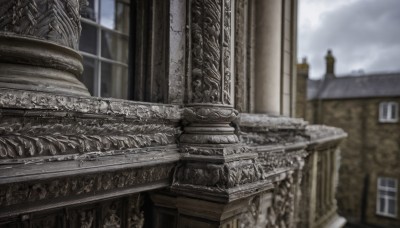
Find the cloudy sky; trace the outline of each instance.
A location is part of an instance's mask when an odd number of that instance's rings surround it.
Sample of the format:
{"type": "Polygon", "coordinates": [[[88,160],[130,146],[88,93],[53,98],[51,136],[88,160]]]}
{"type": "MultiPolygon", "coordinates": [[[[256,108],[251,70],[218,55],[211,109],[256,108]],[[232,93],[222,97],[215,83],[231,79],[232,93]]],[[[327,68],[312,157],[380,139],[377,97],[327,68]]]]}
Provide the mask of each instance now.
{"type": "Polygon", "coordinates": [[[310,65],[310,78],[319,78],[325,73],[325,63],[324,59],[327,49],[331,48],[336,59],[336,74],[342,75],[357,71],[362,70],[366,73],[377,72],[387,72],[400,71],[400,0],[299,0],[298,43],[298,56],[300,61],[302,57],[306,56],[310,65]]]}

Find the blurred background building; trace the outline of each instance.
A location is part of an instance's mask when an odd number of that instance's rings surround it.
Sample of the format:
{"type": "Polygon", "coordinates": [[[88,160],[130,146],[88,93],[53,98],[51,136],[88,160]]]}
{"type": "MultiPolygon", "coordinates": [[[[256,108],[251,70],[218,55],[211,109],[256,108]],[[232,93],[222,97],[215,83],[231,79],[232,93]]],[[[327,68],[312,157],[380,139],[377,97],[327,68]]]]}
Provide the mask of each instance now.
{"type": "Polygon", "coordinates": [[[400,175],[400,140],[399,106],[400,98],[400,73],[381,73],[354,75],[335,75],[335,59],[330,49],[325,57],[326,63],[326,74],[319,80],[309,79],[309,66],[305,58],[298,66],[297,103],[296,115],[303,118],[313,124],[324,124],[339,127],[345,130],[349,136],[342,144],[341,163],[337,196],[339,208],[339,213],[347,219],[349,224],[358,227],[396,227],[400,226],[398,211],[400,205],[398,199],[398,182],[400,175]]]}

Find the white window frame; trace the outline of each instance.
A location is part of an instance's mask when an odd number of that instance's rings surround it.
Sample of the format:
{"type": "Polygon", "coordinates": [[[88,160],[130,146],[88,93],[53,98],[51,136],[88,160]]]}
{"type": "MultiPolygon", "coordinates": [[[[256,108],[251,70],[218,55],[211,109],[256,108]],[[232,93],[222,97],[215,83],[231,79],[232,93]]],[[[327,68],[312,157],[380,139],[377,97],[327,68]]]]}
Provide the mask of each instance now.
{"type": "Polygon", "coordinates": [[[393,123],[398,122],[399,110],[399,106],[397,102],[381,102],[379,106],[379,121],[383,123],[393,123]],[[393,117],[391,116],[393,108],[394,110],[395,108],[395,116],[393,117]],[[387,109],[386,115],[385,117],[384,112],[385,106],[387,109]]]}
{"type": "Polygon", "coordinates": [[[397,202],[398,190],[398,186],[397,179],[393,178],[383,177],[378,177],[377,182],[377,199],[376,214],[383,216],[395,218],[397,218],[397,208],[398,200],[397,202]],[[388,180],[393,181],[395,183],[394,187],[384,186],[380,186],[381,180],[387,180],[386,184],[388,180]],[[394,210],[394,214],[389,213],[389,200],[393,200],[395,201],[394,210]],[[379,191],[390,191],[395,193],[394,196],[385,195],[381,195],[379,191]],[[384,198],[385,204],[384,211],[380,211],[380,198],[384,198]]]}

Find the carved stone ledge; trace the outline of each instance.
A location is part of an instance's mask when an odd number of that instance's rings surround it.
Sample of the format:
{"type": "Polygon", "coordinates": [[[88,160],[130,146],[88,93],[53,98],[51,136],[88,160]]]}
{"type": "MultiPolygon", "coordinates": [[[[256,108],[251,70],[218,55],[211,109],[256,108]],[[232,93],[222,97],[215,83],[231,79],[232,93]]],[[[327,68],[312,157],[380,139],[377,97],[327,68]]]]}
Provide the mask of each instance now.
{"type": "Polygon", "coordinates": [[[174,121],[179,122],[181,115],[179,106],[130,101],[126,100],[112,99],[93,97],[82,97],[62,95],[57,95],[49,93],[25,91],[0,88],[0,109],[20,109],[28,111],[32,110],[36,111],[69,112],[68,115],[85,114],[92,114],[115,117],[123,117],[134,121],[147,122],[174,121]]]}
{"type": "Polygon", "coordinates": [[[149,166],[169,164],[178,162],[180,158],[177,147],[175,146],[151,147],[125,150],[121,152],[99,152],[89,153],[82,155],[76,154],[57,156],[45,156],[25,159],[3,160],[0,161],[0,167],[2,171],[0,174],[0,184],[8,184],[17,182],[36,181],[41,181],[50,178],[62,178],[68,176],[91,174],[101,172],[112,171],[129,168],[139,168],[149,166]]]}
{"type": "Polygon", "coordinates": [[[80,203],[95,201],[100,199],[109,198],[126,195],[134,193],[168,186],[170,177],[174,168],[175,164],[168,164],[161,166],[154,166],[120,170],[112,172],[104,172],[87,175],[70,176],[64,178],[50,179],[39,182],[29,182],[0,185],[0,218],[34,211],[39,209],[41,210],[80,203]]]}
{"type": "Polygon", "coordinates": [[[80,156],[85,154],[110,152],[115,153],[121,152],[132,149],[159,146],[174,145],[180,133],[179,127],[174,123],[175,119],[169,119],[169,113],[160,112],[158,106],[131,105],[130,108],[137,108],[143,112],[137,112],[135,116],[131,113],[131,117],[139,118],[144,117],[144,121],[140,123],[136,120],[132,118],[122,118],[117,115],[111,115],[103,114],[95,116],[85,113],[78,114],[69,112],[53,112],[37,110],[25,111],[18,109],[0,109],[0,162],[5,159],[7,163],[10,159],[30,159],[35,157],[50,156],[64,156],[64,160],[68,159],[67,155],[76,155],[80,156]],[[153,114],[159,116],[165,115],[166,118],[155,118],[153,114]]]}
{"type": "Polygon", "coordinates": [[[322,150],[327,147],[334,147],[338,145],[343,139],[347,137],[347,133],[342,130],[343,129],[321,125],[309,125],[306,129],[306,133],[309,137],[310,138],[308,151],[309,150],[315,149],[322,150]]]}
{"type": "Polygon", "coordinates": [[[285,117],[272,117],[267,115],[259,114],[241,114],[236,122],[239,126],[241,131],[240,136],[241,140],[246,143],[250,145],[268,145],[287,144],[291,144],[301,142],[307,142],[309,137],[305,133],[307,123],[301,119],[297,119],[285,117]]]}
{"type": "Polygon", "coordinates": [[[281,130],[285,129],[296,130],[303,130],[307,127],[307,122],[301,119],[295,118],[271,116],[264,114],[257,114],[241,113],[238,118],[237,123],[241,126],[249,128],[264,130],[268,130],[277,129],[281,130]]]}

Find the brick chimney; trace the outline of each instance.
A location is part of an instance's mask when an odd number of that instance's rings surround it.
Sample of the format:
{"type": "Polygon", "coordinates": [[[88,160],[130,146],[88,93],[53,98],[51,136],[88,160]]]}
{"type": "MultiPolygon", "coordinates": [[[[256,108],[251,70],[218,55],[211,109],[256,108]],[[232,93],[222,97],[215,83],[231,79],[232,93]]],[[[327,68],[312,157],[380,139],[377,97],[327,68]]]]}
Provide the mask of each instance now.
{"type": "Polygon", "coordinates": [[[326,74],[325,74],[327,78],[334,78],[335,76],[334,70],[335,60],[334,55],[333,57],[332,52],[329,48],[325,57],[326,63],[326,74]]]}

